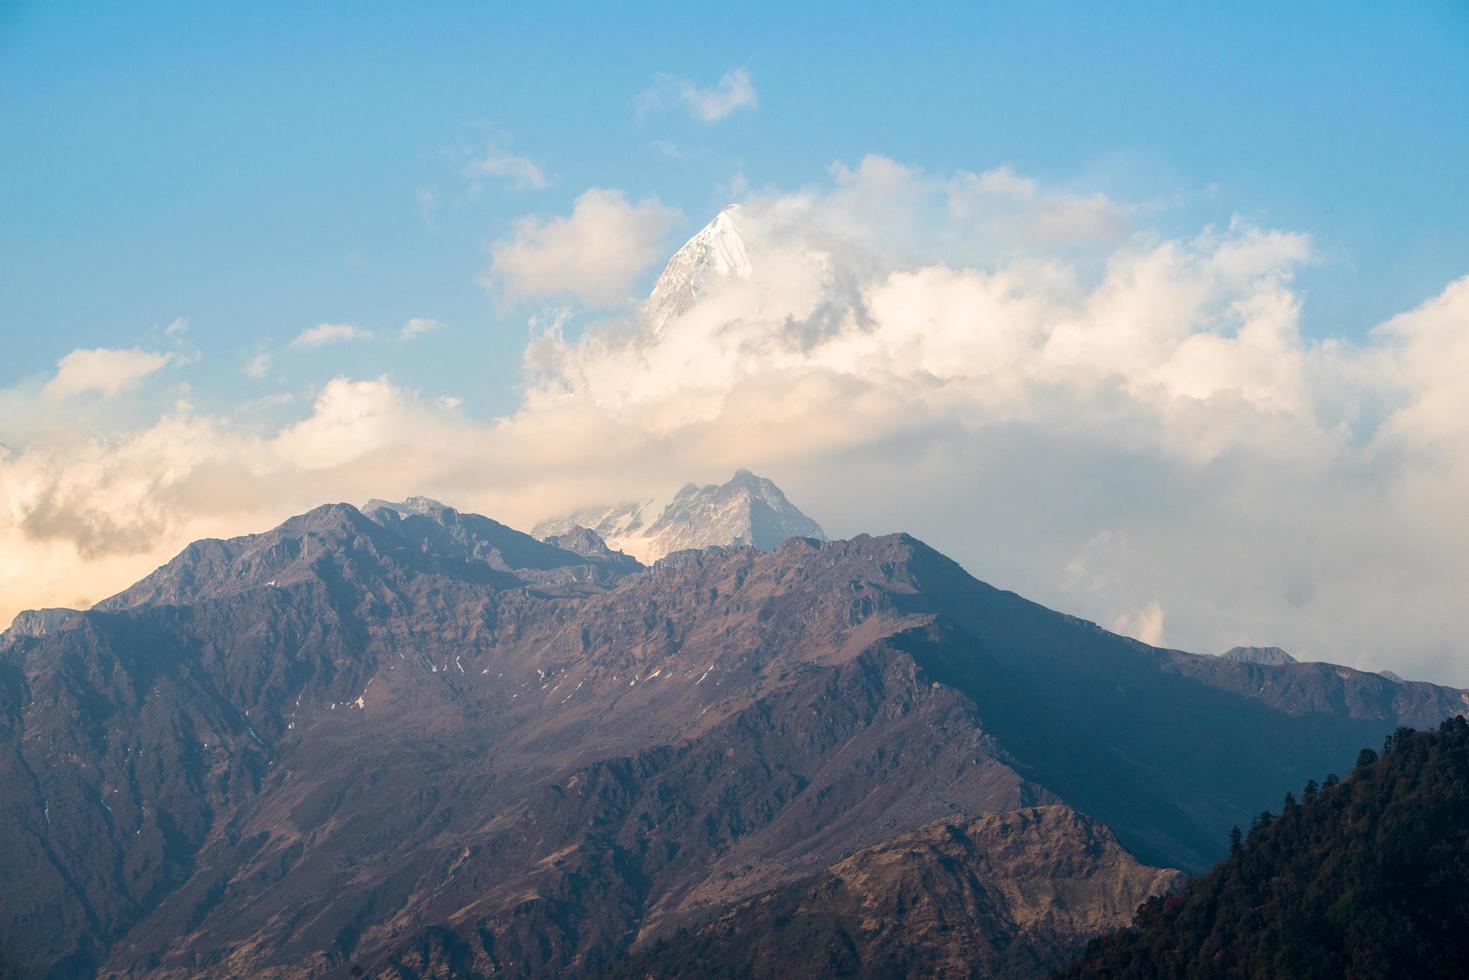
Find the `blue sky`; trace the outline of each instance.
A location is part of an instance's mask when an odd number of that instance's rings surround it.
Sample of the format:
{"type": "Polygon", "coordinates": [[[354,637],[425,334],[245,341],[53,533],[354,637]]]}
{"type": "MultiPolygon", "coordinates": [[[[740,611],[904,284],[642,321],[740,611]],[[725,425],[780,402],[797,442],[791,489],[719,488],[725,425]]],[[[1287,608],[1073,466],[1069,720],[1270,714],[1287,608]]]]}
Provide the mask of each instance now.
{"type": "Polygon", "coordinates": [[[223,406],[260,387],[240,377],[239,362],[320,322],[350,322],[381,331],[420,315],[452,326],[403,357],[365,345],[277,364],[277,385],[385,370],[428,391],[453,390],[483,413],[514,408],[528,310],[496,308],[478,284],[490,245],[522,215],[564,213],[579,192],[596,185],[659,198],[683,213],[671,245],[725,202],[737,175],[754,187],[794,188],[824,180],[828,165],[876,152],[938,173],[1008,164],[1040,179],[1133,201],[1179,201],[1158,222],[1192,228],[1236,214],[1314,236],[1320,260],[1301,272],[1307,333],[1352,336],[1431,295],[1469,267],[1469,8],[1460,2],[1385,4],[953,4],[896,11],[892,5],[628,6],[611,9],[475,4],[12,3],[0,16],[0,269],[0,323],[8,353],[3,384],[48,371],[73,347],[146,345],[149,333],[186,316],[200,403],[223,406]],[[639,112],[637,99],[661,72],[711,86],[732,66],[749,70],[760,105],[708,126],[675,111],[639,112]],[[542,190],[489,182],[472,196],[459,169],[491,143],[536,162],[551,180],[542,190]],[[427,221],[416,195],[425,189],[438,199],[427,221]]]}
{"type": "Polygon", "coordinates": [[[1301,655],[1469,684],[1461,616],[1469,553],[1469,5],[1457,2],[1240,4],[670,5],[71,3],[0,2],[0,624],[20,607],[88,603],[128,585],[193,539],[255,532],[326,501],[427,494],[523,527],[578,507],[654,496],[746,467],[773,478],[835,536],[903,529],[927,539],[980,577],[1149,642],[1214,652],[1239,643],[1279,644],[1301,655]],[[748,255],[741,271],[704,281],[698,303],[661,322],[638,304],[672,251],[731,200],[743,203],[721,255],[748,255]]]}

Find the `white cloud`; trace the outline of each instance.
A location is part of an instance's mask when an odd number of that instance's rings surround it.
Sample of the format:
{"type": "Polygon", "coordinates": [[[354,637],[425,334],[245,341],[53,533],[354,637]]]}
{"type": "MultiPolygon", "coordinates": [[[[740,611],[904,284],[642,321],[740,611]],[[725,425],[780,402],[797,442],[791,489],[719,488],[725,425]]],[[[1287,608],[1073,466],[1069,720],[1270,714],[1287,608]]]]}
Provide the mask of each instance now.
{"type": "Polygon", "coordinates": [[[177,317],[165,327],[164,333],[169,336],[179,336],[185,333],[189,330],[190,325],[187,319],[183,317],[177,317]]]}
{"type": "MultiPolygon", "coordinates": [[[[178,409],[137,431],[79,440],[74,426],[16,443],[0,470],[0,618],[19,607],[100,595],[125,585],[195,537],[254,531],[325,500],[426,493],[520,526],[583,503],[655,494],[747,466],[770,475],[836,535],[909,529],[994,583],[1151,641],[1216,652],[1238,643],[1277,643],[1299,655],[1469,684],[1469,652],[1462,646],[1462,589],[1469,580],[1469,408],[1461,381],[1469,369],[1469,276],[1356,343],[1302,337],[1294,271],[1314,258],[1307,236],[1234,221],[1179,237],[1133,226],[1141,213],[1122,202],[1052,188],[1006,169],[936,176],[877,157],[835,170],[828,186],[749,196],[738,214],[753,273],[708,287],[695,307],[655,334],[632,316],[568,339],[549,315],[528,351],[525,401],[510,418],[474,421],[455,403],[378,380],[333,379],[304,416],[271,430],[178,409]]],[[[612,251],[595,230],[620,224],[639,209],[614,192],[592,192],[568,217],[526,223],[496,257],[498,274],[528,295],[574,295],[612,251]]],[[[601,303],[626,297],[636,270],[591,290],[601,303]]]]}
{"type": "Polygon", "coordinates": [[[516,224],[513,235],[491,245],[492,264],[484,282],[487,287],[498,288],[506,301],[513,302],[524,298],[574,297],[591,306],[608,306],[627,300],[635,279],[659,257],[661,247],[679,214],[653,197],[631,203],[620,190],[591,188],[577,198],[570,216],[546,218],[527,217],[516,224]]]}
{"type": "Polygon", "coordinates": [[[400,338],[405,340],[415,338],[426,334],[447,328],[445,324],[437,320],[426,318],[412,318],[400,329],[400,338]]]}
{"type": "Polygon", "coordinates": [[[1457,453],[1469,448],[1469,375],[1469,276],[1464,277],[1413,311],[1397,316],[1377,329],[1376,336],[1388,346],[1383,355],[1392,380],[1408,397],[1390,421],[1390,430],[1419,444],[1454,447],[1457,453]]]}
{"type": "Polygon", "coordinates": [[[292,349],[313,348],[345,341],[358,341],[371,339],[372,333],[352,324],[342,324],[324,323],[303,331],[287,345],[292,349]]]}
{"type": "Polygon", "coordinates": [[[145,378],[167,365],[173,358],[172,354],[150,353],[137,348],[123,349],[76,349],[59,360],[57,374],[45,386],[42,393],[49,398],[60,398],[87,392],[99,392],[105,397],[112,397],[122,391],[136,386],[145,378]]]}
{"type": "Polygon", "coordinates": [[[683,107],[693,118],[706,124],[714,123],[741,109],[752,109],[758,106],[758,96],[750,73],[745,68],[736,68],[725,72],[717,84],[711,87],[701,87],[689,80],[669,75],[658,75],[652,87],[639,98],[640,107],[645,110],[675,105],[683,107]]]}
{"type": "Polygon", "coordinates": [[[482,180],[487,177],[503,180],[518,189],[543,189],[549,186],[550,182],[541,167],[527,157],[492,147],[485,154],[467,163],[463,169],[464,175],[470,179],[472,190],[477,191],[482,180]]]}

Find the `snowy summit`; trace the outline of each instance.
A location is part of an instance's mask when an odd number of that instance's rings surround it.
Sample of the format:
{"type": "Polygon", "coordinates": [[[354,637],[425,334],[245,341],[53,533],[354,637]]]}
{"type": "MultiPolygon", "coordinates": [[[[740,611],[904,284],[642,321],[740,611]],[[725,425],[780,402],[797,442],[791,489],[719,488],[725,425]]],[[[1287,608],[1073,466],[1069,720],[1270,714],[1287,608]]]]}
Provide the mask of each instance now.
{"type": "Polygon", "coordinates": [[[752,546],[761,550],[773,550],[790,537],[827,538],[821,526],[796,508],[772,481],[740,469],[728,483],[717,485],[686,484],[669,500],[630,501],[614,505],[583,508],[562,518],[540,522],[531,533],[543,540],[567,533],[578,527],[591,529],[613,549],[620,550],[648,564],[675,551],[716,546],[752,546]]]}
{"type": "Polygon", "coordinates": [[[668,323],[688,310],[717,283],[724,280],[749,278],[751,271],[745,240],[737,223],[740,211],[739,205],[729,205],[719,212],[712,221],[697,233],[674,254],[657,280],[645,306],[645,315],[654,335],[661,333],[668,323]]]}

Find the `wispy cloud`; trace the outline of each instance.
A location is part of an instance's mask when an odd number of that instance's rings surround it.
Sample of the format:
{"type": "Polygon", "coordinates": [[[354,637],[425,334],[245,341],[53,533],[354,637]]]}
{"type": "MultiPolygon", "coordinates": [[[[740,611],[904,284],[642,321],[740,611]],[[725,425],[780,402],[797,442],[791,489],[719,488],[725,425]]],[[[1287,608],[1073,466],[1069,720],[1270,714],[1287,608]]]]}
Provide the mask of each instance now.
{"type": "Polygon", "coordinates": [[[420,218],[425,225],[431,225],[438,205],[438,193],[433,187],[425,186],[415,190],[415,200],[419,209],[420,218]]]}
{"type": "Polygon", "coordinates": [[[269,351],[259,353],[250,358],[242,368],[242,372],[246,377],[257,381],[265,378],[269,371],[272,364],[272,355],[269,351]]]}
{"type": "Polygon", "coordinates": [[[501,179],[518,189],[544,189],[550,185],[550,181],[542,168],[528,157],[491,146],[483,155],[468,162],[463,169],[463,174],[471,180],[471,191],[478,191],[484,178],[501,179]]]}
{"type": "Polygon", "coordinates": [[[415,338],[433,332],[445,329],[446,325],[438,320],[427,318],[412,318],[400,329],[400,338],[406,340],[415,338]]]}
{"type": "Polygon", "coordinates": [[[352,324],[342,324],[324,323],[303,331],[287,345],[293,349],[309,349],[340,342],[368,340],[372,338],[372,333],[352,324]]]}
{"type": "Polygon", "coordinates": [[[123,349],[76,349],[59,360],[57,374],[44,386],[43,393],[47,398],[59,398],[89,392],[97,392],[108,398],[139,384],[143,379],[164,367],[174,358],[173,354],[147,352],[137,348],[123,349]]]}
{"type": "Polygon", "coordinates": [[[656,77],[652,86],[639,97],[639,106],[642,111],[676,106],[684,108],[694,119],[706,124],[715,123],[742,109],[752,109],[758,106],[758,96],[751,74],[745,68],[735,68],[726,72],[713,87],[702,87],[690,80],[665,74],[656,77]]]}

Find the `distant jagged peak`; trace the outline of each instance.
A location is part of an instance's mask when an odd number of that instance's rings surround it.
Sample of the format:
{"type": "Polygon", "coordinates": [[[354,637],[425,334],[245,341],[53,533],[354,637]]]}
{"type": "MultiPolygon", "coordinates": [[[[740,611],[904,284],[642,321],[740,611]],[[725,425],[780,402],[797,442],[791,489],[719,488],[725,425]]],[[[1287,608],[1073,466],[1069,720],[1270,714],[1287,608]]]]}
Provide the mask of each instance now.
{"type": "Polygon", "coordinates": [[[732,204],[723,209],[673,255],[657,280],[645,305],[645,317],[653,335],[661,334],[669,322],[686,312],[720,281],[749,278],[752,270],[745,238],[738,224],[740,205],[732,204]]]}
{"type": "Polygon", "coordinates": [[[542,521],[531,530],[535,536],[548,541],[579,527],[591,529],[613,549],[629,554],[648,564],[674,552],[716,546],[751,546],[764,551],[774,550],[791,537],[828,538],[819,524],[795,507],[773,481],[741,468],[726,483],[705,485],[687,483],[670,498],[622,502],[614,505],[586,507],[560,518],[542,521]]]}
{"type": "Polygon", "coordinates": [[[454,509],[430,497],[415,495],[398,502],[375,498],[369,499],[361,508],[363,513],[370,514],[373,510],[384,509],[391,510],[403,515],[414,514],[426,516],[437,516],[454,509]]]}
{"type": "Polygon", "coordinates": [[[1297,659],[1279,647],[1273,646],[1235,646],[1221,655],[1223,659],[1239,662],[1275,666],[1279,666],[1298,663],[1297,659]]]}
{"type": "Polygon", "coordinates": [[[545,543],[592,560],[607,562],[626,567],[630,569],[640,567],[640,563],[630,555],[611,549],[597,532],[589,528],[578,525],[561,534],[548,536],[544,539],[545,543]]]}

